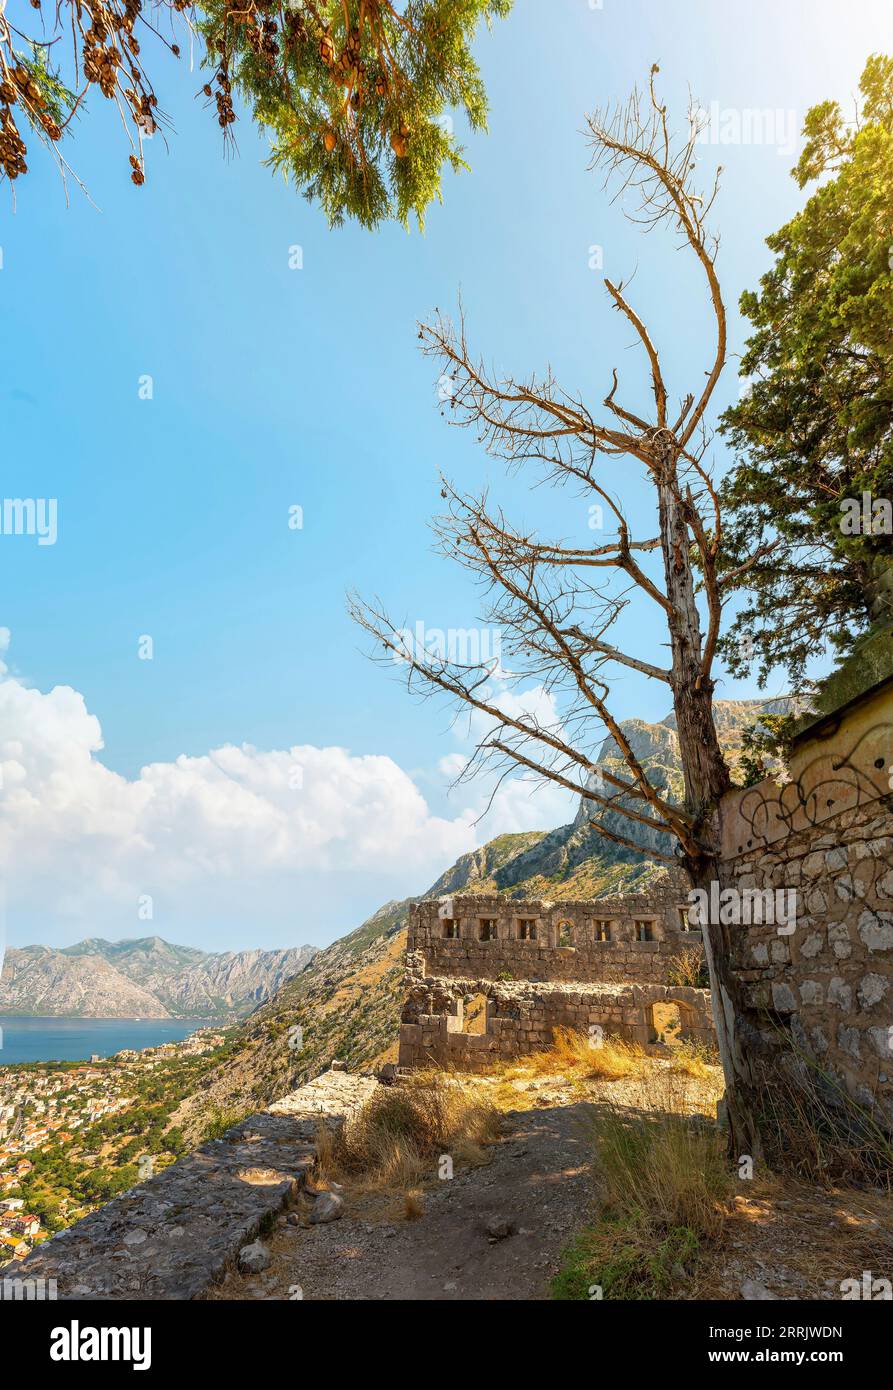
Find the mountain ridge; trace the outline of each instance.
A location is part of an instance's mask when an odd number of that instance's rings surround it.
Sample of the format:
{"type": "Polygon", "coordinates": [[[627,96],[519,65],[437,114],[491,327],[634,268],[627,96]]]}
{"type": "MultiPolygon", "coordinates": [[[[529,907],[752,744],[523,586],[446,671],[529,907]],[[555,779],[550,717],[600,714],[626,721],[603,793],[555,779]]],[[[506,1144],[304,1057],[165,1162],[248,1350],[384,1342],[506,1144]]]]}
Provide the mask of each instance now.
{"type": "Polygon", "coordinates": [[[94,936],[60,949],[38,945],[7,949],[0,972],[0,1013],[12,1016],[190,1018],[229,1021],[243,1017],[259,1006],[311,960],[317,949],[308,945],[292,948],[216,953],[174,944],[156,935],[113,942],[94,936]]]}

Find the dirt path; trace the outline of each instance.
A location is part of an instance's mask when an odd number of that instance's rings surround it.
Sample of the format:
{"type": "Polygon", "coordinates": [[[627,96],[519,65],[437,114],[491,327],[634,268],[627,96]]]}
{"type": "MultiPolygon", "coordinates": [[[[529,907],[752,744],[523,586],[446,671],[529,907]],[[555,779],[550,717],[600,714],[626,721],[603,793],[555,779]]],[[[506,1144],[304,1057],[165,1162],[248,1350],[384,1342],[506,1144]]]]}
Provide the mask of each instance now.
{"type": "Polygon", "coordinates": [[[548,1285],[571,1235],[589,1216],[591,1201],[591,1142],[586,1139],[588,1103],[583,1102],[506,1114],[506,1135],[491,1149],[489,1162],[426,1189],[420,1198],[424,1210],[418,1220],[406,1221],[404,1206],[383,1195],[347,1196],[344,1216],[335,1223],[306,1228],[283,1224],[267,1242],[275,1260],[268,1270],[252,1279],[231,1275],[217,1293],[220,1298],[335,1300],[536,1300],[548,1297],[548,1285]]]}
{"type": "MultiPolygon", "coordinates": [[[[343,1191],[344,1216],[328,1224],[308,1225],[312,1204],[305,1199],[262,1239],[273,1260],[261,1274],[231,1273],[207,1296],[229,1300],[540,1300],[548,1298],[550,1282],[573,1235],[590,1220],[594,1209],[592,1117],[606,1103],[634,1114],[653,1114],[667,1090],[655,1087],[663,1067],[641,1076],[587,1081],[584,1092],[561,1075],[523,1075],[471,1081],[488,1092],[502,1114],[504,1131],[481,1165],[458,1170],[451,1180],[431,1181],[419,1197],[418,1219],[410,1220],[403,1190],[343,1191]]],[[[893,1225],[890,1194],[822,1189],[770,1178],[738,1185],[721,1239],[706,1247],[694,1271],[683,1273],[672,1296],[681,1299],[840,1299],[845,1280],[891,1275],[893,1225]]],[[[673,1109],[708,1116],[718,1083],[716,1078],[685,1080],[673,1109]]]]}

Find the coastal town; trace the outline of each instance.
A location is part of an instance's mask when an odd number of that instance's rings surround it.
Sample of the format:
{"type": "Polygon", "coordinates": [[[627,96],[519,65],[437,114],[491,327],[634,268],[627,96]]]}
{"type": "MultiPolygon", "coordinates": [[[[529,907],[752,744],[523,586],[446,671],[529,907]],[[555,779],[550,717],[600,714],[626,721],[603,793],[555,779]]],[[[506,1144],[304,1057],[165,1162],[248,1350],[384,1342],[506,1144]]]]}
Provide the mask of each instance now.
{"type": "Polygon", "coordinates": [[[89,1212],[116,1191],[123,1190],[174,1160],[178,1151],[177,1134],[165,1135],[165,1127],[181,1086],[222,1053],[227,1037],[216,1028],[202,1028],[184,1039],[137,1051],[125,1048],[106,1060],[94,1054],[89,1061],[32,1063],[0,1067],[0,1265],[24,1258],[36,1245],[89,1212]]]}

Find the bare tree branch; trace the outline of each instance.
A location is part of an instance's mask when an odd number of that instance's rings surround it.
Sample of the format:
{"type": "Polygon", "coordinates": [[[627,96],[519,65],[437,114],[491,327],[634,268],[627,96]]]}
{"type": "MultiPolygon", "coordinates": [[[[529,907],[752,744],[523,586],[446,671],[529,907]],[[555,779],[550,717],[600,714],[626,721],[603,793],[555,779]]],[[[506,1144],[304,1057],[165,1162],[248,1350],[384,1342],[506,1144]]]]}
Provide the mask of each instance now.
{"type": "MultiPolygon", "coordinates": [[[[705,416],[726,358],[726,319],[715,264],[718,243],[706,227],[718,184],[704,200],[691,183],[700,117],[690,110],[687,136],[674,142],[654,85],[655,67],[644,98],[639,92],[613,113],[596,112],[589,120],[594,166],[602,166],[620,196],[639,200],[629,215],[647,229],[668,225],[703,271],[715,332],[711,363],[699,390],[686,392],[671,425],[666,380],[658,347],[619,283],[605,282],[613,306],[633,327],[647,358],[655,417],[649,422],[617,402],[617,369],[603,403],[607,419],[596,420],[582,399],[560,388],[551,375],[499,379],[469,353],[463,313],[456,328],[440,315],[419,330],[423,346],[441,365],[441,397],[454,423],[473,427],[486,450],[515,469],[531,463],[556,485],[571,483],[603,500],[616,526],[616,538],[592,548],[548,540],[516,530],[482,498],[464,498],[444,484],[451,511],[434,526],[442,550],[480,581],[508,651],[497,675],[522,698],[532,687],[552,701],[554,721],[501,707],[489,684],[496,667],[463,667],[406,649],[382,612],[355,604],[354,617],[408,664],[408,681],[447,694],[493,721],[468,767],[496,756],[505,766],[572,790],[601,809],[591,824],[596,832],[632,853],[686,869],[693,884],[712,882],[720,871],[716,807],[731,783],[713,712],[713,669],[722,616],[723,518],[705,455],[710,441],[705,416]],[[681,806],[664,783],[666,776],[637,755],[634,727],[616,718],[611,691],[618,670],[659,680],[671,690],[683,781],[681,806]],[[621,457],[641,467],[657,514],[642,540],[633,538],[620,501],[611,496],[604,474],[606,462],[621,457]],[[666,668],[632,651],[627,636],[610,640],[630,604],[644,595],[660,606],[671,660],[666,668]],[[672,835],[679,858],[642,838],[672,835]],[[622,817],[626,836],[604,821],[612,813],[622,817]],[[595,770],[612,792],[590,781],[595,770]]],[[[758,1145],[756,1093],[734,1019],[743,986],[731,968],[732,944],[721,925],[707,923],[704,936],[725,1078],[733,1143],[758,1145]]],[[[622,490],[637,480],[624,468],[622,490]]],[[[746,564],[759,566],[758,551],[746,564]]]]}

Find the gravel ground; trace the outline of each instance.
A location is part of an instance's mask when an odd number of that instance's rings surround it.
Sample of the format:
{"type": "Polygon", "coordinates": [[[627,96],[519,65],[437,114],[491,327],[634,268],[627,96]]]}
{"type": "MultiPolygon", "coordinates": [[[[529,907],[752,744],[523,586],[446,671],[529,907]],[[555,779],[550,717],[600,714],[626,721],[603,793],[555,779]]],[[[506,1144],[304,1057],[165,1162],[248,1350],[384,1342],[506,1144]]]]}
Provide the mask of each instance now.
{"type": "Polygon", "coordinates": [[[267,1243],[274,1261],[259,1277],[229,1276],[216,1296],[229,1299],[380,1300],[536,1300],[548,1297],[548,1285],[570,1236],[586,1220],[591,1208],[590,1146],[586,1138],[588,1103],[580,1102],[506,1114],[506,1134],[490,1151],[489,1162],[428,1188],[421,1195],[422,1213],[418,1220],[407,1221],[403,1206],[384,1194],[346,1195],[344,1216],[334,1223],[306,1228],[282,1223],[267,1243]]]}

